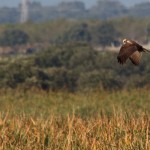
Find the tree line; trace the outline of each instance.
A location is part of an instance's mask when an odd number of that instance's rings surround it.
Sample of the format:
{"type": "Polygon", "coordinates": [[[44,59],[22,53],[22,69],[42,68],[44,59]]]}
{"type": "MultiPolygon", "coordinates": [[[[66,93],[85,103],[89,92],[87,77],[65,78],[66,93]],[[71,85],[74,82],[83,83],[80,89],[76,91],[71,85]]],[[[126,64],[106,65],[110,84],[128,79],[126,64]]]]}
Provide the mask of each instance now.
{"type": "MultiPolygon", "coordinates": [[[[150,15],[150,2],[142,2],[133,6],[129,7],[129,8],[125,6],[120,2],[116,0],[109,0],[105,1],[101,0],[98,0],[96,5],[89,7],[91,8],[86,8],[84,3],[80,1],[68,2],[62,2],[55,6],[42,6],[40,2],[30,2],[28,3],[29,7],[29,16],[28,21],[37,22],[44,22],[50,20],[54,20],[62,18],[79,20],[82,19],[86,20],[87,19],[105,19],[103,20],[121,17],[127,17],[125,16],[135,17],[139,18],[139,17],[143,18],[148,18],[150,15]]],[[[0,8],[0,23],[16,23],[20,22],[20,19],[21,5],[17,6],[19,7],[8,8],[10,7],[4,7],[0,8]]]]}
{"type": "Polygon", "coordinates": [[[63,89],[71,91],[83,90],[100,89],[105,89],[110,90],[127,88],[128,89],[134,88],[149,87],[150,85],[150,72],[149,63],[150,55],[145,55],[142,60],[141,64],[138,66],[133,66],[129,60],[125,65],[122,66],[117,63],[117,53],[104,51],[96,51],[90,46],[86,43],[78,43],[73,43],[56,46],[52,46],[42,51],[37,52],[34,55],[17,57],[18,58],[11,57],[0,60],[0,88],[15,88],[19,87],[24,89],[28,89],[34,87],[45,90],[61,90],[63,89]]]}
{"type": "Polygon", "coordinates": [[[149,43],[150,37],[150,20],[148,19],[138,19],[127,17],[128,18],[112,19],[114,20],[104,21],[90,21],[92,20],[86,21],[75,21],[61,20],[47,22],[38,24],[34,23],[18,24],[15,25],[11,24],[5,25],[1,25],[0,34],[0,45],[1,47],[10,46],[10,47],[22,45],[32,45],[41,44],[41,46],[50,45],[57,45],[67,43],[83,42],[89,43],[92,47],[99,46],[103,48],[110,46],[120,46],[121,43],[123,38],[130,38],[135,40],[140,41],[141,44],[145,44],[149,43]]]}

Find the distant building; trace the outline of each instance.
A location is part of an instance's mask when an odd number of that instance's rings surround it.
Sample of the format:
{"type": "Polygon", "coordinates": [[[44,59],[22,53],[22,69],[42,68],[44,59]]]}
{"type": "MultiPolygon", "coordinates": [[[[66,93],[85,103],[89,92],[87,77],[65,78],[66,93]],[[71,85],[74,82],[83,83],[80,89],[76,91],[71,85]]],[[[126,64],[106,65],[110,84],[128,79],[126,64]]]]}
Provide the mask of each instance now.
{"type": "Polygon", "coordinates": [[[20,22],[23,23],[27,21],[28,21],[28,8],[29,0],[22,0],[21,7],[21,13],[20,22]]]}

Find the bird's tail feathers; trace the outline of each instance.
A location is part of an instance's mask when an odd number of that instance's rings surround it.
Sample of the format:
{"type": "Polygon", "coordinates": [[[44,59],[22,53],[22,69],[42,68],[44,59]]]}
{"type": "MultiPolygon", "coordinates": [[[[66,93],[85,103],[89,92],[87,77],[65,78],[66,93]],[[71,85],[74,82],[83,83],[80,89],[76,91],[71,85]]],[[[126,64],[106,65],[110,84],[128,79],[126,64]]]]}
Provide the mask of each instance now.
{"type": "Polygon", "coordinates": [[[150,49],[143,48],[144,52],[150,52],[150,49]]]}

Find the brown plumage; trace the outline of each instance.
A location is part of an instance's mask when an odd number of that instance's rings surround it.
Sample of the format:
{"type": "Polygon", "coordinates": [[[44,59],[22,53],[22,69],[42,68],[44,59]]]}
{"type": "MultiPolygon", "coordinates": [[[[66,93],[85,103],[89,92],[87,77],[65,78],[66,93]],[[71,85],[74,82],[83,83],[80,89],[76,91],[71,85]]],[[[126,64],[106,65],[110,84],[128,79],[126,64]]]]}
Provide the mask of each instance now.
{"type": "Polygon", "coordinates": [[[134,41],[126,39],[124,39],[123,42],[123,44],[120,49],[119,53],[117,57],[118,61],[118,63],[123,64],[127,61],[128,57],[134,65],[139,65],[140,63],[141,58],[142,54],[142,52],[148,51],[149,53],[150,51],[150,50],[148,50],[144,48],[140,45],[134,41]]]}

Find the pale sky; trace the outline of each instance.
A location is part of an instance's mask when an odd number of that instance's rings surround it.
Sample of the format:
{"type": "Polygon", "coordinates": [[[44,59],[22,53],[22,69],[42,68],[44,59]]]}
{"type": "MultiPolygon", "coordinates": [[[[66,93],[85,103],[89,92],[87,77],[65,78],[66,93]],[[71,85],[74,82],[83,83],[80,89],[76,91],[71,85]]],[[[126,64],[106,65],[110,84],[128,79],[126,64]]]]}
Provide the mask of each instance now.
{"type": "MultiPolygon", "coordinates": [[[[12,6],[17,6],[21,1],[22,0],[0,0],[0,7],[5,6],[10,6],[14,7],[12,6]]],[[[31,1],[38,1],[42,3],[44,5],[55,5],[61,2],[62,1],[67,1],[65,2],[70,1],[79,1],[77,0],[28,0],[31,1]]],[[[131,6],[136,3],[141,2],[150,1],[150,0],[117,0],[128,6],[131,6]]],[[[78,0],[81,1],[85,2],[86,6],[88,7],[92,5],[97,4],[95,3],[99,0],[78,0]]]]}

